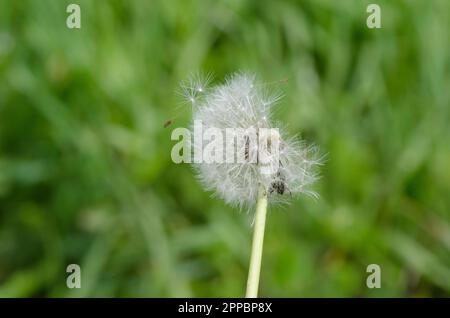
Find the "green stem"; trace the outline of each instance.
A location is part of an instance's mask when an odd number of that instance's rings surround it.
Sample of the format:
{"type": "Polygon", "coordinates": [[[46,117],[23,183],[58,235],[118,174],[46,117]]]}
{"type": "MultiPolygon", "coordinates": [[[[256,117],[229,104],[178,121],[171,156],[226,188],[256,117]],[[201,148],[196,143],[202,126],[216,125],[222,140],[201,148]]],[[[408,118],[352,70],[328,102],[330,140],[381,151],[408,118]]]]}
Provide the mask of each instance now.
{"type": "Polygon", "coordinates": [[[264,233],[265,229],[265,225],[267,206],[267,194],[265,190],[261,190],[258,197],[256,208],[256,212],[254,224],[254,229],[252,247],[249,269],[247,285],[246,298],[256,298],[258,293],[259,280],[263,247],[264,233]]]}

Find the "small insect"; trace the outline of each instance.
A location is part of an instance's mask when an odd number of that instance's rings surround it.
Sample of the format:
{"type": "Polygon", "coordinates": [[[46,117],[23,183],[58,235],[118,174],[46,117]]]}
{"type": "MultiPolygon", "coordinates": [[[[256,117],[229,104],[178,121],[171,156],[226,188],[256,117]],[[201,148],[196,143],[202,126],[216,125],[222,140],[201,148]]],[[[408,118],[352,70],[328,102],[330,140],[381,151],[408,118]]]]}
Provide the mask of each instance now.
{"type": "Polygon", "coordinates": [[[283,195],[287,190],[291,195],[291,191],[288,188],[285,182],[285,178],[281,171],[278,171],[276,175],[276,177],[275,181],[272,182],[269,189],[269,194],[271,194],[274,192],[275,192],[280,195],[283,195]]]}
{"type": "Polygon", "coordinates": [[[246,162],[249,158],[250,144],[250,140],[248,136],[244,136],[245,142],[245,150],[244,152],[246,162]]]}
{"type": "Polygon", "coordinates": [[[167,120],[164,124],[164,128],[166,128],[172,124],[174,122],[172,121],[174,120],[171,119],[167,120]]]}
{"type": "Polygon", "coordinates": [[[164,122],[164,128],[166,128],[173,124],[176,119],[183,114],[186,110],[187,109],[180,109],[180,107],[177,107],[176,112],[177,110],[177,114],[171,117],[164,122]]]}

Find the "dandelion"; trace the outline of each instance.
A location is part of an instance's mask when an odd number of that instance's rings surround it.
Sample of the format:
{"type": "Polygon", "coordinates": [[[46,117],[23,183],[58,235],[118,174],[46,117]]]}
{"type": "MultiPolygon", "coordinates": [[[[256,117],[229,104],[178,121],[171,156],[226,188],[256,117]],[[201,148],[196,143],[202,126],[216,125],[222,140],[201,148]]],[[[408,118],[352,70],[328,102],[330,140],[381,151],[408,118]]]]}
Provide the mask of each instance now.
{"type": "MultiPolygon", "coordinates": [[[[240,208],[252,209],[256,207],[252,248],[246,296],[257,297],[267,207],[268,203],[284,202],[296,194],[301,193],[317,196],[307,187],[317,179],[314,167],[320,162],[315,147],[307,146],[296,137],[286,138],[280,129],[274,127],[271,116],[274,106],[282,95],[268,93],[265,85],[257,83],[254,75],[243,73],[237,73],[228,78],[223,85],[208,87],[211,76],[202,81],[198,75],[182,86],[185,98],[193,105],[193,123],[201,123],[202,131],[212,128],[226,135],[230,127],[242,132],[243,138],[233,139],[232,146],[236,153],[242,155],[244,160],[229,161],[224,158],[211,163],[199,162],[193,163],[198,177],[205,188],[212,191],[227,203],[240,208]]],[[[194,149],[200,147],[204,150],[203,145],[198,146],[194,144],[194,149]]]]}

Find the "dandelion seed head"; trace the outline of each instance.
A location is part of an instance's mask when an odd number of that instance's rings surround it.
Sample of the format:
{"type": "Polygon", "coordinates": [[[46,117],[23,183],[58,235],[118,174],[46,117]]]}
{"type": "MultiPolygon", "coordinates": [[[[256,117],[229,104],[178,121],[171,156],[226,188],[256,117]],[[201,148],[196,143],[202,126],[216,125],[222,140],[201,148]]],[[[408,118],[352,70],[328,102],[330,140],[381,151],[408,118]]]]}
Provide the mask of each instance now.
{"type": "MultiPolygon", "coordinates": [[[[283,130],[272,130],[263,141],[269,144],[277,144],[279,151],[275,154],[271,152],[265,153],[267,160],[264,164],[258,161],[254,162],[247,160],[243,162],[199,163],[193,164],[199,179],[205,188],[212,191],[227,203],[244,208],[250,208],[255,204],[259,192],[262,188],[268,194],[269,202],[285,202],[292,196],[299,193],[303,193],[316,196],[308,187],[317,179],[316,168],[319,163],[317,148],[307,145],[296,137],[286,138],[283,130]],[[262,168],[273,168],[271,173],[264,172],[262,168]]],[[[281,99],[281,94],[270,94],[263,85],[258,84],[254,75],[245,73],[238,73],[227,78],[224,84],[210,87],[198,84],[198,79],[188,81],[188,98],[195,98],[189,93],[193,90],[197,92],[202,89],[202,96],[193,109],[193,122],[201,122],[203,131],[212,127],[220,129],[225,137],[227,128],[237,128],[247,132],[263,128],[268,129],[273,128],[271,117],[273,106],[281,99]]],[[[258,143],[245,143],[237,143],[236,152],[258,154],[258,143]]]]}

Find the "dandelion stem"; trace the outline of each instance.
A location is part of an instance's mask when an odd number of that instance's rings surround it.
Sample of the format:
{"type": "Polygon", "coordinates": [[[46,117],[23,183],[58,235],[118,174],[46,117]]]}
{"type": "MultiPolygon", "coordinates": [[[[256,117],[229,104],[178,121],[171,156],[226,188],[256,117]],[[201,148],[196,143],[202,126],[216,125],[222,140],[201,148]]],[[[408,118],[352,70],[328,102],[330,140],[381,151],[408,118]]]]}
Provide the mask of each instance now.
{"type": "Polygon", "coordinates": [[[256,212],[254,224],[254,229],[252,247],[249,269],[247,285],[246,298],[256,298],[258,293],[259,280],[263,247],[264,234],[265,228],[265,224],[267,208],[267,194],[265,190],[261,190],[258,197],[256,208],[256,212]]]}

